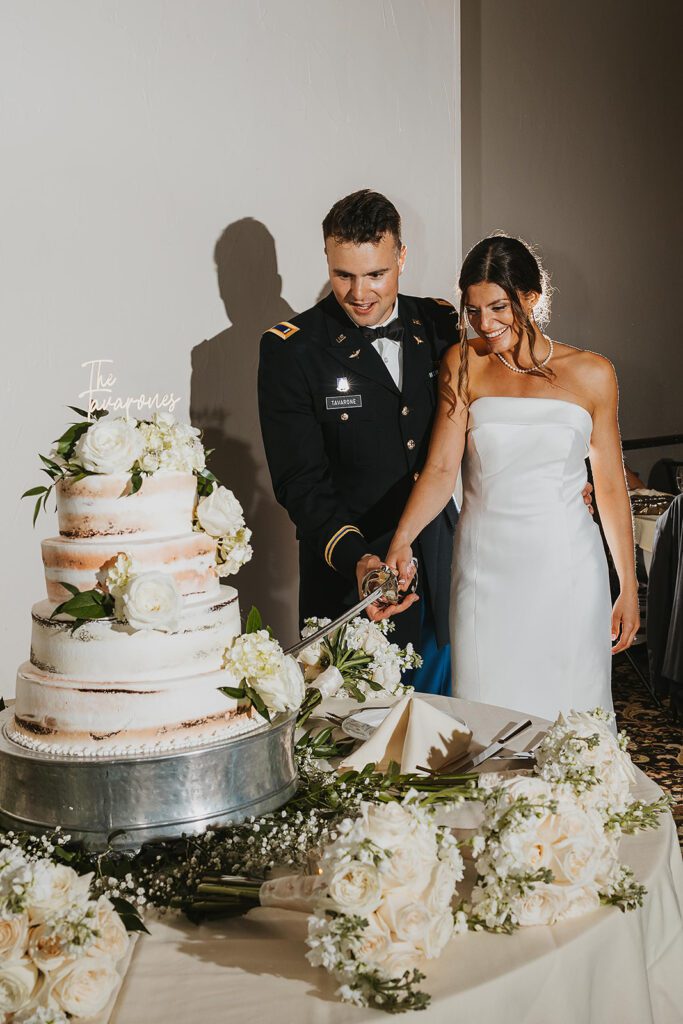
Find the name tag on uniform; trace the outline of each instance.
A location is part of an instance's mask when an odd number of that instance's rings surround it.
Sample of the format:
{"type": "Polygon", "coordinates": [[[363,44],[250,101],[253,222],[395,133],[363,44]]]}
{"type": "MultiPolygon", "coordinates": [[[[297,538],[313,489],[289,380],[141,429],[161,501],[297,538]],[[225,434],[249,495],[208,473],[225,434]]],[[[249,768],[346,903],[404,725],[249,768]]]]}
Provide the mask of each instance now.
{"type": "Polygon", "coordinates": [[[325,398],[326,409],[330,410],[350,408],[362,408],[362,395],[334,395],[325,398]]]}

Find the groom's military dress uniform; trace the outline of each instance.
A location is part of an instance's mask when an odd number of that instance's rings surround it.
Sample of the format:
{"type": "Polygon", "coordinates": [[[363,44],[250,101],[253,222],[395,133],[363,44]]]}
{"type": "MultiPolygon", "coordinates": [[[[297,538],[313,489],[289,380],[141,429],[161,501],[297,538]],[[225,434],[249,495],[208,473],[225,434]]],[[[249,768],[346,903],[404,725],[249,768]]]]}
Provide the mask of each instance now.
{"type": "MultiPolygon", "coordinates": [[[[402,348],[402,370],[400,390],[374,346],[366,329],[356,327],[332,294],[312,308],[268,330],[261,340],[258,386],[261,427],[275,495],[296,526],[299,549],[300,578],[299,609],[301,619],[312,616],[335,618],[358,600],[355,570],[358,560],[368,552],[384,557],[415,480],[425,463],[437,401],[439,364],[445,350],[457,341],[457,312],[446,300],[398,295],[398,318],[390,325],[402,348]]],[[[419,602],[392,620],[397,627],[391,638],[402,646],[409,641],[431,662],[424,669],[434,676],[438,648],[442,681],[436,687],[426,680],[422,688],[448,690],[448,643],[451,552],[457,512],[452,501],[414,542],[413,549],[419,561],[419,602]]]]}

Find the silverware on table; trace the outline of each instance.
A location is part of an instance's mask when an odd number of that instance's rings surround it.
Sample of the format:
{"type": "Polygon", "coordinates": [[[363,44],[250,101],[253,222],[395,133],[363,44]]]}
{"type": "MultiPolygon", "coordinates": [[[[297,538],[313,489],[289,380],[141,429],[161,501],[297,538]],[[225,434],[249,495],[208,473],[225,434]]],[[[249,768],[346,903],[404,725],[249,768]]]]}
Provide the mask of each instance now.
{"type": "Polygon", "coordinates": [[[530,719],[523,722],[516,724],[478,754],[474,756],[468,753],[459,756],[441,766],[436,773],[440,773],[447,768],[459,771],[463,770],[467,765],[467,772],[501,752],[509,741],[523,732],[533,724],[530,719]]]}

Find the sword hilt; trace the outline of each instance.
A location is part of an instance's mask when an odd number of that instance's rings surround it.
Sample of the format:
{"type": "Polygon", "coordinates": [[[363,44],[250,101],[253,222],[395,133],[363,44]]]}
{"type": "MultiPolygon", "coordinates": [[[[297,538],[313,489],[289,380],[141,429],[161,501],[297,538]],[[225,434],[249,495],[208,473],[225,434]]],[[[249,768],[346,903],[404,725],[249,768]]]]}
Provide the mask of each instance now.
{"type": "Polygon", "coordinates": [[[399,603],[407,593],[414,592],[417,586],[417,559],[413,558],[416,571],[406,591],[400,592],[397,572],[386,565],[370,570],[363,578],[361,584],[362,600],[333,621],[325,625],[309,636],[300,640],[284,651],[285,655],[296,656],[308,646],[324,638],[347,623],[370,605],[376,603],[383,607],[399,603]]]}

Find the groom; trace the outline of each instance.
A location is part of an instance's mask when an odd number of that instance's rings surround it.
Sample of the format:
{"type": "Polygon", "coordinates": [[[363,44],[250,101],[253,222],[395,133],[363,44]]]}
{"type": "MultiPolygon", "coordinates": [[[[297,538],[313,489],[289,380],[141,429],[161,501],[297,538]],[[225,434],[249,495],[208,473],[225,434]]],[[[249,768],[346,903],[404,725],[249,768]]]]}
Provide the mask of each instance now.
{"type": "MultiPolygon", "coordinates": [[[[275,495],[296,525],[299,544],[300,584],[299,607],[301,619],[312,616],[335,618],[358,600],[358,580],[385,555],[413,483],[425,462],[436,405],[439,364],[444,351],[458,340],[458,318],[454,307],[445,300],[399,295],[398,286],[406,255],[399,213],[386,196],[364,189],[336,202],[322,224],[332,294],[292,320],[274,325],[262,338],[258,382],[261,428],[275,495]]],[[[451,555],[457,512],[453,501],[419,536],[413,548],[419,561],[419,599],[408,597],[391,639],[403,646],[410,640],[425,662],[410,682],[423,692],[451,693],[448,623],[451,555]]]]}

